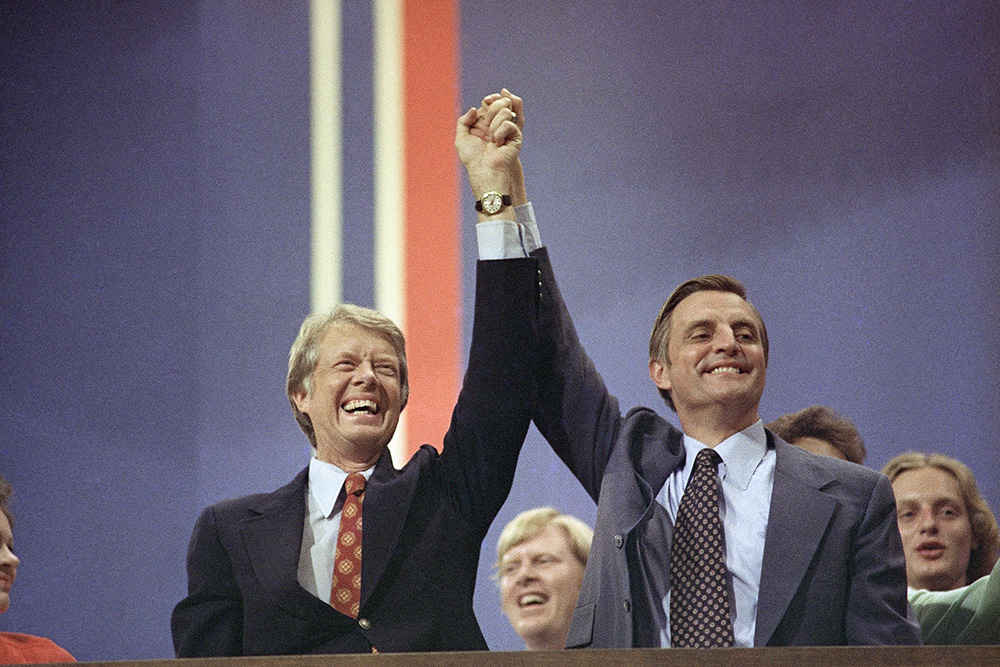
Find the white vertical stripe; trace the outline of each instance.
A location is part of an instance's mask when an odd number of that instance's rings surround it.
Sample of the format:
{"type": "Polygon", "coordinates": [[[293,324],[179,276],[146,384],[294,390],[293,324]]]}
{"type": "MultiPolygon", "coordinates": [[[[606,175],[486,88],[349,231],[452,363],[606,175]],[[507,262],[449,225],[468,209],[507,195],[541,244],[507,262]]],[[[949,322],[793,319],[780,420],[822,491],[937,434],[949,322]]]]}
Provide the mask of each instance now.
{"type": "Polygon", "coordinates": [[[374,32],[374,143],[375,255],[375,306],[380,311],[401,325],[405,314],[404,273],[404,248],[405,210],[403,203],[405,192],[404,174],[403,81],[403,45],[402,0],[376,0],[373,6],[374,32]]]}
{"type": "MultiPolygon", "coordinates": [[[[373,76],[374,98],[374,197],[375,219],[374,239],[375,251],[375,308],[402,327],[405,326],[405,208],[403,204],[405,193],[405,172],[403,110],[406,106],[403,99],[403,0],[375,0],[373,4],[374,44],[374,69],[373,76]]],[[[406,417],[405,410],[390,446],[396,466],[401,466],[405,459],[403,450],[406,439],[406,417]]]]}
{"type": "Polygon", "coordinates": [[[311,81],[311,214],[312,218],[311,285],[311,308],[313,312],[328,310],[342,300],[342,165],[341,146],[342,124],[341,73],[341,8],[339,0],[310,0],[311,81]]]}

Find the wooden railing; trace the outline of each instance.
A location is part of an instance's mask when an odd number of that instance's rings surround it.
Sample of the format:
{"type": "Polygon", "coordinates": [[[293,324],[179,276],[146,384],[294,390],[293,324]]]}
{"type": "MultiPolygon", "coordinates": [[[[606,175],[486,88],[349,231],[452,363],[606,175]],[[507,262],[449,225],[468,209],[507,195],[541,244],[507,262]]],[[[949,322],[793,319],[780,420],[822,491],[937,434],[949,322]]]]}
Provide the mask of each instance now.
{"type": "Polygon", "coordinates": [[[574,650],[538,652],[464,652],[355,655],[279,656],[81,663],[90,666],[127,667],[565,667],[648,667],[664,665],[671,667],[933,667],[977,667],[1000,666],[1000,646],[974,646],[944,647],[929,646],[925,647],[831,647],[696,650],[692,649],[574,650]]]}

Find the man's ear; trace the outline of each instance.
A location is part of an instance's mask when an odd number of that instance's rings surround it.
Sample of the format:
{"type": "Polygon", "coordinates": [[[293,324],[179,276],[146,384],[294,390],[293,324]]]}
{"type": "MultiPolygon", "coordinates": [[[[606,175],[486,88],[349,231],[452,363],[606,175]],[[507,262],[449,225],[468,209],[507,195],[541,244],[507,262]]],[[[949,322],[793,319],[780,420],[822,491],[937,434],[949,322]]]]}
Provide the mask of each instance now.
{"type": "Polygon", "coordinates": [[[649,373],[652,380],[659,389],[669,391],[671,388],[668,371],[669,367],[665,362],[659,359],[649,359],[649,373]]]}
{"type": "Polygon", "coordinates": [[[309,400],[308,392],[303,389],[299,389],[292,397],[297,407],[300,412],[308,414],[309,400]]]}

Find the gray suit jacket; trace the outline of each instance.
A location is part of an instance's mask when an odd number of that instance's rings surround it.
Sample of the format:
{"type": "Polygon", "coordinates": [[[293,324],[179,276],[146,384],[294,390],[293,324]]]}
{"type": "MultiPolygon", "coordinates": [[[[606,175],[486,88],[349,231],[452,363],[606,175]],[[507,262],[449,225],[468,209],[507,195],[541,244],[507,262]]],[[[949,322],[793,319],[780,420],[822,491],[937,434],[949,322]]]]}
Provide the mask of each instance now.
{"type": "MultiPolygon", "coordinates": [[[[532,253],[538,262],[542,294],[538,325],[540,338],[539,399],[533,418],[541,432],[599,505],[592,551],[568,639],[569,647],[658,647],[659,629],[664,621],[661,601],[669,585],[662,565],[669,556],[671,529],[654,497],[671,472],[684,464],[683,433],[651,410],[638,407],[624,417],[580,344],[554,278],[545,248],[532,253]]],[[[891,487],[885,476],[864,467],[811,454],[768,434],[769,446],[776,448],[775,478],[765,542],[754,642],[755,646],[919,644],[919,629],[907,619],[905,567],[891,487]]]]}

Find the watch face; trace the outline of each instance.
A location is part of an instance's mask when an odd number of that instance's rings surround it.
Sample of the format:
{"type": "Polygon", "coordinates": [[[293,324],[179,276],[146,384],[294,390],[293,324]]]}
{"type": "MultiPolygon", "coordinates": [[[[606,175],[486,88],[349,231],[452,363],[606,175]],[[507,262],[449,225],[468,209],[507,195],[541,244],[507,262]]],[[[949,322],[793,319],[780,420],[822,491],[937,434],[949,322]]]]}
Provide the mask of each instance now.
{"type": "Polygon", "coordinates": [[[482,201],[483,210],[489,214],[496,214],[502,207],[502,199],[499,193],[493,192],[489,192],[484,195],[482,201]]]}

